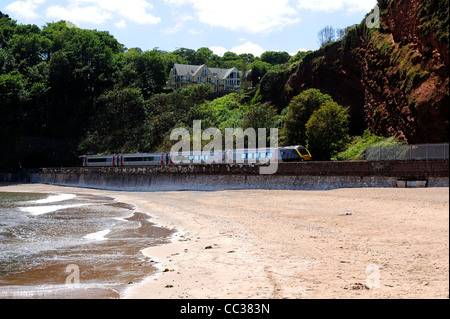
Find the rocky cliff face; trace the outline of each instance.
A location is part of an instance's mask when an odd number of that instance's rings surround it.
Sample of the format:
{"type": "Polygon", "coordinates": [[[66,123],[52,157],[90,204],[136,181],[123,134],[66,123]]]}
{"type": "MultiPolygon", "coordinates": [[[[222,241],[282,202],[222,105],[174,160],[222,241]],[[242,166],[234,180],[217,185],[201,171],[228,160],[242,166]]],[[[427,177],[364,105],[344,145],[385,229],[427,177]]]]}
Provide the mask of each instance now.
{"type": "Polygon", "coordinates": [[[291,98],[306,89],[317,88],[330,95],[339,103],[350,108],[351,118],[351,134],[358,134],[367,128],[378,135],[389,136],[396,135],[411,143],[433,143],[449,141],[449,63],[448,40],[448,21],[442,21],[444,16],[448,15],[448,0],[385,0],[386,5],[381,12],[381,29],[368,29],[364,21],[359,25],[349,29],[343,40],[327,46],[309,55],[295,68],[285,74],[286,80],[282,95],[275,100],[264,92],[264,83],[261,84],[263,100],[266,96],[280,107],[288,105],[291,98]]]}

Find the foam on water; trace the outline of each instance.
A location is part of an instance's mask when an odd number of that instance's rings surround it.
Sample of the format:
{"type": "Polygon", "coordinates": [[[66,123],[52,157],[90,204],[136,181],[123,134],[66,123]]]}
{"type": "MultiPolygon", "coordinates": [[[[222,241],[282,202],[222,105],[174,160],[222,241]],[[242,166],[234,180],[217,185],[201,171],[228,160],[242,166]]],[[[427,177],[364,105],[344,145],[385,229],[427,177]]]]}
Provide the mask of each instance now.
{"type": "Polygon", "coordinates": [[[99,241],[103,241],[108,239],[105,236],[109,234],[111,231],[110,229],[106,229],[101,231],[89,234],[83,237],[86,239],[94,240],[99,241]]]}
{"type": "Polygon", "coordinates": [[[149,258],[143,255],[141,250],[153,244],[157,245],[165,243],[170,230],[153,226],[145,214],[137,213],[131,206],[116,202],[111,198],[89,195],[4,193],[0,193],[0,284],[0,299],[8,298],[75,298],[120,298],[120,293],[128,284],[146,276],[157,270],[149,258]],[[75,273],[67,272],[67,265],[76,265],[79,269],[79,281],[81,285],[68,286],[62,284],[75,273]]]}
{"type": "Polygon", "coordinates": [[[19,210],[32,214],[33,216],[37,216],[41,215],[46,214],[60,210],[67,209],[75,208],[85,206],[88,204],[73,204],[71,205],[57,205],[41,206],[23,207],[19,207],[19,210]]]}
{"type": "Polygon", "coordinates": [[[98,293],[96,294],[109,296],[112,298],[116,298],[120,296],[120,292],[115,288],[119,285],[111,285],[107,287],[103,284],[99,283],[91,283],[87,284],[77,283],[75,284],[51,284],[27,286],[25,290],[23,286],[16,286],[12,285],[8,286],[4,286],[0,292],[0,299],[6,298],[9,299],[49,299],[56,298],[54,299],[67,298],[76,298],[78,299],[87,298],[91,295],[93,290],[98,293]]]}
{"type": "Polygon", "coordinates": [[[44,199],[33,201],[37,204],[46,204],[50,203],[59,202],[76,198],[77,196],[73,194],[59,194],[55,195],[51,195],[48,197],[44,199]]]}

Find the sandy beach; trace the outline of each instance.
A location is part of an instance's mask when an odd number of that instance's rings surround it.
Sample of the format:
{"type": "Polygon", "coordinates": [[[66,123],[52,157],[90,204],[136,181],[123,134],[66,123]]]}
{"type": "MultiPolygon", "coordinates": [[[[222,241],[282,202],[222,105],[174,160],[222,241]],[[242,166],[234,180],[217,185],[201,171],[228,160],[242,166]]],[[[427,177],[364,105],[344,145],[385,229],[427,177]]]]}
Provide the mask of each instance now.
{"type": "Polygon", "coordinates": [[[250,190],[206,192],[118,192],[35,184],[0,186],[0,192],[28,192],[88,194],[110,196],[118,201],[134,205],[137,212],[148,214],[157,225],[177,230],[170,244],[144,249],[143,253],[158,262],[159,273],[129,286],[125,298],[165,298],[271,299],[288,298],[296,299],[359,298],[449,298],[449,188],[402,189],[391,188],[340,189],[328,191],[292,191],[250,190]]]}

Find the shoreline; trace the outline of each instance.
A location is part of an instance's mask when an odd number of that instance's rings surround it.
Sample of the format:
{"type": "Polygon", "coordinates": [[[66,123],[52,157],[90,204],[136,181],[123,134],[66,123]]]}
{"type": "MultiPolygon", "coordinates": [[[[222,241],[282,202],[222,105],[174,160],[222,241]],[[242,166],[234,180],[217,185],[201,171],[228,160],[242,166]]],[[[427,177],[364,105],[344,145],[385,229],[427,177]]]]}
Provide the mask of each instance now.
{"type": "Polygon", "coordinates": [[[134,205],[137,211],[149,215],[156,226],[176,230],[168,244],[143,249],[141,253],[156,261],[159,271],[126,288],[123,298],[180,299],[265,299],[392,298],[448,298],[449,289],[448,216],[448,188],[416,189],[342,189],[327,191],[278,191],[256,190],[205,192],[118,192],[37,184],[0,186],[0,191],[67,193],[73,192],[114,197],[118,201],[134,205]],[[375,265],[379,275],[379,287],[367,288],[368,267],[375,265]]]}

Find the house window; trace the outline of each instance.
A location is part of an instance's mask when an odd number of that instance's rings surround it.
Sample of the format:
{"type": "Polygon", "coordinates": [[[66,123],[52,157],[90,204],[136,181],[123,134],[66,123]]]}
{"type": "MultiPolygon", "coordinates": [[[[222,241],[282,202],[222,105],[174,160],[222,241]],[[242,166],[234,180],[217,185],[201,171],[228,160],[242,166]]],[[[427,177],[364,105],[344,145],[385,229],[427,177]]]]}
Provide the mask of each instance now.
{"type": "Polygon", "coordinates": [[[212,79],[211,78],[207,78],[207,83],[212,83],[212,79]]]}
{"type": "Polygon", "coordinates": [[[191,81],[191,77],[189,75],[187,76],[186,77],[186,81],[191,81]]]}
{"type": "Polygon", "coordinates": [[[198,77],[197,80],[198,83],[202,83],[202,77],[198,77]]]}
{"type": "Polygon", "coordinates": [[[207,70],[203,70],[202,72],[202,76],[207,76],[207,70]]]}
{"type": "Polygon", "coordinates": [[[218,86],[219,84],[219,80],[215,80],[215,85],[218,86]]]}

